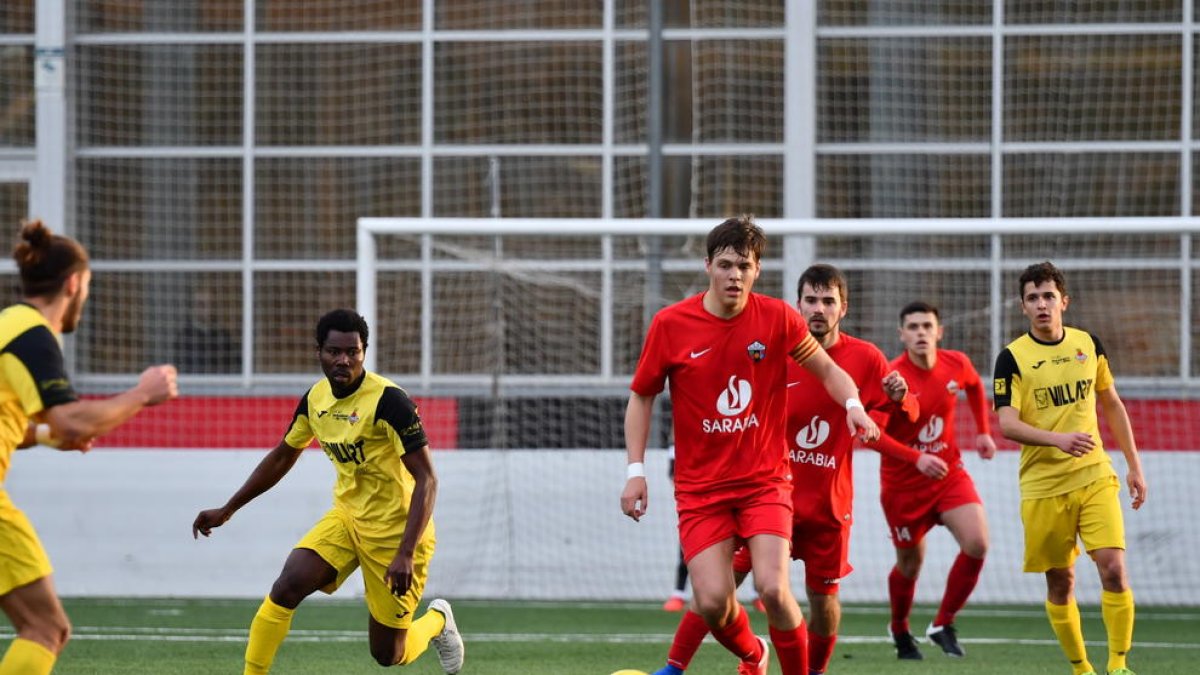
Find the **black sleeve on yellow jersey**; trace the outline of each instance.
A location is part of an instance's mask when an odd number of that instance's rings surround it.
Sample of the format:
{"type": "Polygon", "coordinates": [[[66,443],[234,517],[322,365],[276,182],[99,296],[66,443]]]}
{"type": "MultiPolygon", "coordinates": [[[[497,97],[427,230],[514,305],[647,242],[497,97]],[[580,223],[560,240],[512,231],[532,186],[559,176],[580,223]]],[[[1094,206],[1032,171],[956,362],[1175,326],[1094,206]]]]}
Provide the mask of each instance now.
{"type": "Polygon", "coordinates": [[[66,373],[61,349],[57,339],[47,326],[39,325],[27,330],[12,340],[5,346],[3,351],[14,356],[23,363],[37,387],[44,409],[78,400],[78,396],[74,390],[66,373]]]}
{"type": "Polygon", "coordinates": [[[289,429],[295,425],[296,420],[302,416],[306,417],[310,417],[308,409],[308,399],[311,392],[311,386],[300,399],[294,412],[293,417],[289,425],[289,429]]]}
{"type": "Polygon", "coordinates": [[[1014,357],[1009,349],[1005,348],[998,355],[995,363],[993,389],[994,405],[995,409],[1011,405],[1012,381],[1014,377],[1020,375],[1019,367],[1014,357]]]}
{"type": "Polygon", "coordinates": [[[1107,357],[1106,351],[1103,347],[1098,337],[1093,334],[1088,333],[1093,342],[1095,350],[1097,357],[1103,356],[1107,357]]]}
{"type": "Polygon", "coordinates": [[[387,387],[380,396],[375,415],[376,423],[382,422],[391,426],[400,438],[406,452],[420,449],[428,444],[427,438],[415,404],[402,390],[396,387],[387,387]]]}

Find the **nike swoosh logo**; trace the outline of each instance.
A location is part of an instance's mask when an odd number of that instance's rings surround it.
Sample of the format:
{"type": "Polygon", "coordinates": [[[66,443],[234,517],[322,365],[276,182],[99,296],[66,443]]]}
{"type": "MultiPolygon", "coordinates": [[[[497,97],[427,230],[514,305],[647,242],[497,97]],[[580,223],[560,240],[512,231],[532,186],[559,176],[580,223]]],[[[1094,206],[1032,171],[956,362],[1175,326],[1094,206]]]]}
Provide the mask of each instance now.
{"type": "Polygon", "coordinates": [[[697,352],[690,352],[690,358],[697,358],[703,355],[711,350],[711,347],[697,352]]]}
{"type": "Polygon", "coordinates": [[[788,382],[786,385],[787,388],[791,388],[800,384],[800,382],[788,382]]]}

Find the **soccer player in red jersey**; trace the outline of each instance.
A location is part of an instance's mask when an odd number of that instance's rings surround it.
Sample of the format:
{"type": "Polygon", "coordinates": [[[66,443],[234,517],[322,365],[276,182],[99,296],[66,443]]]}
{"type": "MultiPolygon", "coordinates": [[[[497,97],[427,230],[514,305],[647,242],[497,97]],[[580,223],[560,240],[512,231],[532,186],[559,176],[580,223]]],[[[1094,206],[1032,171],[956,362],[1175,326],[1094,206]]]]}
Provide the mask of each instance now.
{"type": "MultiPolygon", "coordinates": [[[[791,364],[788,379],[787,437],[793,485],[792,559],[805,561],[806,592],[811,608],[808,636],[810,675],[825,672],[833,651],[841,616],[838,594],[840,580],[852,571],[848,558],[853,493],[852,454],[855,439],[845,427],[845,411],[804,368],[791,364]]],[[[798,282],[798,308],[809,330],[835,362],[846,371],[860,388],[862,401],[869,413],[882,424],[892,414],[917,415],[916,401],[906,396],[907,386],[903,379],[890,370],[886,357],[875,345],[842,332],[840,325],[848,310],[849,288],[843,273],[829,264],[816,264],[804,271],[798,282]]],[[[679,625],[668,658],[668,669],[660,670],[658,675],[674,675],[670,668],[685,669],[708,631],[702,619],[689,611],[679,625]]],[[[899,443],[882,438],[873,445],[881,452],[892,452],[909,461],[923,463],[930,472],[945,468],[935,456],[923,455],[899,443]]],[[[749,550],[743,546],[734,551],[735,579],[739,584],[753,566],[749,550]]]]}
{"type": "Polygon", "coordinates": [[[953,620],[976,586],[989,543],[985,512],[970,475],[965,471],[955,434],[954,421],[959,391],[965,391],[977,429],[976,447],[981,459],[992,459],[997,449],[989,431],[988,403],[981,380],[966,354],[938,348],[944,332],[937,307],[920,301],[907,304],[900,313],[899,336],[906,350],[890,364],[906,379],[921,409],[915,422],[894,415],[886,426],[886,434],[922,453],[940,457],[949,469],[942,475],[933,477],[915,470],[912,465],[884,456],[881,463],[881,500],[897,556],[897,562],[888,579],[892,618],[889,627],[900,659],[922,659],[911,633],[908,620],[925,551],[925,534],[937,524],[946,525],[961,549],[950,570],[940,608],[925,634],[949,656],[961,657],[966,654],[958,642],[953,620]]]}
{"type": "Polygon", "coordinates": [[[864,409],[853,381],[820,347],[797,312],[781,300],[752,293],[766,241],[761,229],[748,218],[731,218],[708,233],[705,267],[710,283],[707,291],[660,310],[652,321],[633,381],[625,421],[628,479],[621,496],[621,510],[636,521],[646,512],[647,492],[643,463],[654,399],[670,382],[676,450],[675,488],[681,541],[693,586],[693,609],[703,618],[717,640],[740,659],[740,673],[767,673],[768,644],[754,635],[744,610],[736,600],[731,564],[736,542],[745,541],[752,552],[755,586],[766,607],[770,632],[784,675],[807,675],[807,638],[800,609],[790,589],[788,570],[792,515],[791,485],[785,431],[788,361],[795,361],[814,374],[834,400],[844,402],[849,432],[873,442],[880,432],[864,409]]]}

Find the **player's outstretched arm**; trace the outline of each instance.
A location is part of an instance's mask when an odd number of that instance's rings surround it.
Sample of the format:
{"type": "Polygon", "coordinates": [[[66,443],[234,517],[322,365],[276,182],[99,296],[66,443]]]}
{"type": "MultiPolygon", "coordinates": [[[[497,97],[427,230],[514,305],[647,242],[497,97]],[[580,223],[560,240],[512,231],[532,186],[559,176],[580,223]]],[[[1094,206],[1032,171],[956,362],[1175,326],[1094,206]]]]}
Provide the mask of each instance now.
{"type": "Polygon", "coordinates": [[[263,458],[245,482],[222,507],[201,511],[193,522],[192,531],[195,539],[201,534],[209,536],[212,529],[221,526],[231,518],[240,508],[271,488],[292,468],[303,449],[292,448],[285,442],[281,442],[263,458]]]}
{"type": "Polygon", "coordinates": [[[159,404],[178,396],[176,368],[171,365],[159,365],[148,368],[141,374],[138,384],[126,391],[108,398],[79,400],[49,408],[43,415],[56,446],[63,448],[81,448],[90,443],[91,439],[109,432],[131,418],[143,408],[159,404]]]}
{"type": "Polygon", "coordinates": [[[1132,507],[1137,510],[1146,500],[1146,485],[1139,454],[1126,409],[1114,386],[1096,392],[1100,407],[1118,445],[1121,449],[1128,467],[1126,480],[1132,500],[1132,507]]]}
{"type": "Polygon", "coordinates": [[[626,412],[624,423],[625,439],[627,454],[627,480],[621,495],[620,503],[622,512],[637,522],[645,514],[648,506],[648,489],[644,469],[644,461],[655,397],[631,393],[626,412]]]}
{"type": "Polygon", "coordinates": [[[845,402],[847,411],[846,417],[851,433],[865,442],[870,443],[878,439],[880,434],[879,427],[867,413],[859,399],[858,389],[852,378],[829,357],[828,353],[821,348],[799,364],[819,379],[830,396],[836,401],[845,402]]]}

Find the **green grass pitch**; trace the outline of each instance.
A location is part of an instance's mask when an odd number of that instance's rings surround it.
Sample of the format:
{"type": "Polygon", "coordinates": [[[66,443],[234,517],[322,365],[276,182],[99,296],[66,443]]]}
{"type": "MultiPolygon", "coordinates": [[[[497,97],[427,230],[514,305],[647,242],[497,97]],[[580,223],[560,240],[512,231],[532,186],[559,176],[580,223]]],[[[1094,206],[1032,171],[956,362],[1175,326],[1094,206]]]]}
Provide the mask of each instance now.
{"type": "MultiPolygon", "coordinates": [[[[459,600],[452,603],[467,646],[465,675],[605,675],[625,667],[653,671],[663,663],[678,616],[649,603],[492,602],[459,600]]],[[[241,600],[132,599],[66,599],[76,634],[54,669],[57,675],[156,675],[240,673],[247,628],[259,602],[241,600]]],[[[1071,675],[1039,606],[978,606],[965,610],[958,618],[959,635],[969,655],[963,660],[946,658],[933,646],[923,642],[924,662],[898,662],[884,633],[888,615],[884,606],[846,606],[841,634],[828,675],[1013,675],[1071,675]]],[[[379,673],[382,669],[368,656],[365,607],[360,600],[312,600],[301,606],[272,671],[281,674],[379,673]]],[[[1130,666],[1141,675],[1193,675],[1200,672],[1200,608],[1139,608],[1130,666]]],[[[697,675],[733,673],[737,665],[731,656],[711,640],[704,645],[688,672],[697,675]]],[[[1084,607],[1085,633],[1094,665],[1102,671],[1105,664],[1104,630],[1096,607],[1084,607]]],[[[432,648],[413,665],[391,671],[423,675],[442,673],[432,648]]],[[[933,609],[919,606],[913,616],[914,632],[927,624],[933,609]]],[[[756,632],[766,633],[765,617],[751,611],[756,632]]],[[[0,628],[0,649],[7,648],[11,627],[0,628]]],[[[770,672],[780,672],[775,661],[770,672]]]]}

